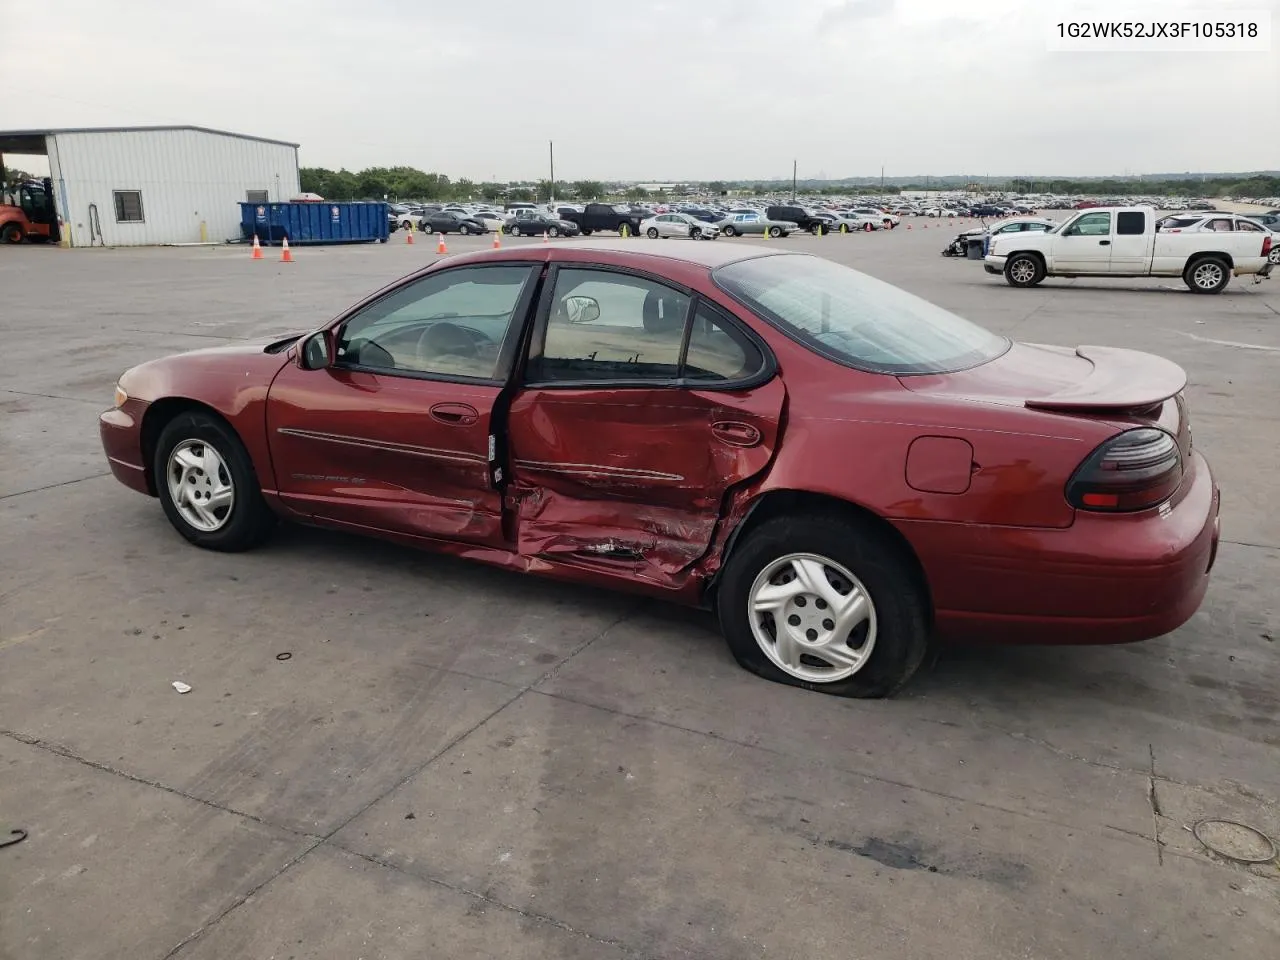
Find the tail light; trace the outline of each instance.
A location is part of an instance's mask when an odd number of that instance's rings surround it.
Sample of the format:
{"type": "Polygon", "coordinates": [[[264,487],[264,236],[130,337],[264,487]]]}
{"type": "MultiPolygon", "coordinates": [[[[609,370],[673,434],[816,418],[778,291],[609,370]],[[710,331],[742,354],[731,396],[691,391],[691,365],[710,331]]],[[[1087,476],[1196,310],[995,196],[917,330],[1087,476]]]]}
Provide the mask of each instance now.
{"type": "Polygon", "coordinates": [[[1140,428],[1124,432],[1103,443],[1079,466],[1067,484],[1066,497],[1074,507],[1085,510],[1107,512],[1126,512],[1147,509],[1164,501],[1176,491],[1182,479],[1182,460],[1176,439],[1166,431],[1152,428],[1140,428]]]}
{"type": "Polygon", "coordinates": [[[1264,257],[1268,256],[1273,246],[1273,239],[1269,234],[1263,237],[1263,243],[1261,255],[1264,257]]]}

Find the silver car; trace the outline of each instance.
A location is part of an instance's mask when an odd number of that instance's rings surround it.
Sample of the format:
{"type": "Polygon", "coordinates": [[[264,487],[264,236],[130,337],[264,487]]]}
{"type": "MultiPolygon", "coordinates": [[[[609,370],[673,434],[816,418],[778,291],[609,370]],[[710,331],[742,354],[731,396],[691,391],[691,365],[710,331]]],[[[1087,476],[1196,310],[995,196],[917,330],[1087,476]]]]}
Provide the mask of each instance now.
{"type": "Polygon", "coordinates": [[[718,226],[723,234],[728,237],[752,234],[767,235],[774,238],[788,236],[800,228],[795,222],[772,220],[761,213],[753,212],[741,212],[732,215],[719,223],[718,226]]]}
{"type": "Polygon", "coordinates": [[[675,237],[697,239],[715,239],[721,231],[716,224],[702,221],[690,215],[682,213],[664,213],[646,219],[640,223],[640,232],[651,239],[675,237]]]}

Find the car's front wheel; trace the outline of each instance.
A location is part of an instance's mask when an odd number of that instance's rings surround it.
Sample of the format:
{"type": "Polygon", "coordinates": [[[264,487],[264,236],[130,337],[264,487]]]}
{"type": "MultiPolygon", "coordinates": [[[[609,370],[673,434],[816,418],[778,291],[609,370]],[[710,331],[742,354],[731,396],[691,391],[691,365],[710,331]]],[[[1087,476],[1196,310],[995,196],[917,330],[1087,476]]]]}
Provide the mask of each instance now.
{"type": "Polygon", "coordinates": [[[717,605],[721,628],[738,664],[769,680],[845,697],[884,697],[900,689],[918,669],[928,649],[929,623],[927,595],[919,573],[903,548],[871,524],[834,516],[777,517],[762,524],[732,553],[722,573],[717,605]]]}
{"type": "Polygon", "coordinates": [[[1045,268],[1043,262],[1036,256],[1029,254],[1016,254],[1007,259],[1004,272],[1007,284],[1020,288],[1027,288],[1035,286],[1043,280],[1045,275],[1045,268]]]}
{"type": "Polygon", "coordinates": [[[782,237],[783,233],[781,228],[776,226],[770,226],[767,231],[769,237],[774,238],[782,237]]]}
{"type": "Polygon", "coordinates": [[[731,238],[737,235],[737,232],[734,227],[730,225],[726,225],[723,229],[723,235],[731,238]]]}
{"type": "Polygon", "coordinates": [[[222,420],[202,411],[179,414],[163,428],[157,442],[153,464],[156,491],[169,521],[187,540],[200,547],[229,552],[245,550],[261,542],[272,530],[276,519],[262,497],[250,456],[233,430],[222,420]]]}

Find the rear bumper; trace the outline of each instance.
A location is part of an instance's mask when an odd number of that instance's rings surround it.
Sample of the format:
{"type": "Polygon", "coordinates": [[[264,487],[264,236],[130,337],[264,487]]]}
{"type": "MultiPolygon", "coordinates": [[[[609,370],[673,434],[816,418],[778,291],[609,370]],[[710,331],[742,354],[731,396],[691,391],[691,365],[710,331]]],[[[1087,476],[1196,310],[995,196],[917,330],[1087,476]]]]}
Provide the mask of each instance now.
{"type": "Polygon", "coordinates": [[[146,494],[154,494],[148,485],[147,470],[142,462],[141,445],[141,422],[148,404],[129,398],[122,407],[105,411],[99,418],[101,440],[112,473],[120,482],[137,491],[146,494]]]}
{"type": "Polygon", "coordinates": [[[1193,451],[1191,474],[1172,500],[1159,508],[1128,516],[1077,513],[1073,526],[1063,529],[982,527],[921,521],[899,521],[897,525],[918,552],[933,592],[937,633],[944,640],[1056,644],[1102,644],[1140,641],[1166,634],[1186,622],[1201,606],[1220,538],[1219,492],[1206,460],[1193,451]]]}

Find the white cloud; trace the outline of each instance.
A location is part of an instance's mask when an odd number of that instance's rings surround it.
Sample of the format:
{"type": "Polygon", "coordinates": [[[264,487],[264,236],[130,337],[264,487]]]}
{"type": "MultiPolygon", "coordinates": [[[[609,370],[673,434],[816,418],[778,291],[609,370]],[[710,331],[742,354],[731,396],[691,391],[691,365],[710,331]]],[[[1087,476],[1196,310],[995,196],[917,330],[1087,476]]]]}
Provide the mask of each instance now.
{"type": "MultiPolygon", "coordinates": [[[[209,0],[199,5],[160,0],[131,0],[127,7],[93,0],[45,0],[39,16],[7,20],[5,128],[188,122],[302,142],[303,163],[324,166],[411,165],[455,176],[514,178],[542,175],[548,138],[556,140],[557,174],[567,178],[751,178],[781,175],[797,157],[802,174],[857,175],[967,172],[1073,174],[1196,169],[1235,170],[1280,166],[1275,97],[1280,85],[1280,50],[1267,54],[1067,54],[1046,52],[1044,29],[1048,8],[1037,2],[974,8],[947,0],[666,0],[474,0],[464,3],[411,0],[209,0]]],[[[1203,1],[1217,10],[1267,7],[1280,25],[1280,0],[1203,1]]],[[[1123,7],[1170,16],[1180,3],[1130,0],[1123,7]]]]}

